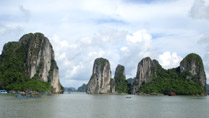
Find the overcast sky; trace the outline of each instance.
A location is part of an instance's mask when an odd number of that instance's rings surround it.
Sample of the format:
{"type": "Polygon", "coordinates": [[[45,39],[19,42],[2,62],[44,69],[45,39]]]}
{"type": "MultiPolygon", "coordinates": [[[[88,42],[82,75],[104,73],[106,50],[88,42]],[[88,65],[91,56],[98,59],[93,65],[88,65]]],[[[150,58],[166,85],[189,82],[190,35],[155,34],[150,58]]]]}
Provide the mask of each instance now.
{"type": "Polygon", "coordinates": [[[126,74],[127,78],[136,76],[136,71],[138,63],[142,58],[149,56],[153,59],[157,59],[162,66],[167,69],[170,68],[177,67],[182,59],[188,54],[193,52],[199,54],[203,59],[208,79],[209,77],[209,0],[14,0],[0,0],[0,51],[1,53],[4,43],[11,41],[18,41],[23,34],[39,32],[43,33],[51,42],[55,51],[55,57],[59,67],[61,84],[66,87],[77,87],[88,82],[92,73],[93,63],[95,58],[102,57],[106,58],[110,61],[113,78],[115,69],[118,64],[124,65],[126,69],[126,74]]]}

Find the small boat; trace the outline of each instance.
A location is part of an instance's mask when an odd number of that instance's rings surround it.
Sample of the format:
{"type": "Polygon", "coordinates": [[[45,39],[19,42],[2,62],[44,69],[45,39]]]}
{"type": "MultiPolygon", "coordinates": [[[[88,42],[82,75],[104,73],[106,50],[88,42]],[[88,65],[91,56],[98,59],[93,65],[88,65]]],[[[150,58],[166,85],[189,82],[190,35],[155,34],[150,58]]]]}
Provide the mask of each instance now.
{"type": "Polygon", "coordinates": [[[170,91],[169,96],[175,96],[177,95],[173,92],[171,92],[170,91]]]}
{"type": "Polygon", "coordinates": [[[132,98],[129,96],[127,97],[125,98],[132,98]]]}
{"type": "Polygon", "coordinates": [[[7,94],[8,93],[7,90],[0,90],[0,93],[3,94],[7,94]]]}

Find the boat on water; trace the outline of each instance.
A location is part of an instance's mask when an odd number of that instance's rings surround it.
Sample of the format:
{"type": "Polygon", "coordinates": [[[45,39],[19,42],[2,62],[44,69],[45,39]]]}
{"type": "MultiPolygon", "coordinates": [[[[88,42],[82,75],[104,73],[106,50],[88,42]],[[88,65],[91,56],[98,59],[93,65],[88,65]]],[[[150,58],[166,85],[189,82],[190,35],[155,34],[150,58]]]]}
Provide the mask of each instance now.
{"type": "Polygon", "coordinates": [[[171,93],[170,91],[169,96],[176,96],[176,93],[172,92],[171,93]]]}
{"type": "Polygon", "coordinates": [[[26,95],[16,94],[18,95],[14,95],[18,98],[40,98],[42,96],[32,95],[26,95]]]}
{"type": "Polygon", "coordinates": [[[0,93],[3,94],[7,94],[8,93],[7,90],[0,90],[0,93]]]}

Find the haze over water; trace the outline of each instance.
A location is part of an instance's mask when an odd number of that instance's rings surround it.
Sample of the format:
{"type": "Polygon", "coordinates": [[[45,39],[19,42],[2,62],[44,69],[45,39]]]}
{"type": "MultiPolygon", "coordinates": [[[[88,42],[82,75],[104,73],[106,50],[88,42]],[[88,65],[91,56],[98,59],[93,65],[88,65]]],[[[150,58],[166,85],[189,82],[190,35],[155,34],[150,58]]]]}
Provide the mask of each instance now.
{"type": "Polygon", "coordinates": [[[209,97],[195,96],[150,96],[128,95],[89,95],[85,93],[72,93],[70,94],[66,94],[47,96],[43,96],[40,98],[29,99],[17,98],[11,95],[0,95],[0,114],[1,118],[140,118],[201,118],[206,118],[209,114],[209,97]],[[130,96],[132,98],[126,98],[130,96]]]}

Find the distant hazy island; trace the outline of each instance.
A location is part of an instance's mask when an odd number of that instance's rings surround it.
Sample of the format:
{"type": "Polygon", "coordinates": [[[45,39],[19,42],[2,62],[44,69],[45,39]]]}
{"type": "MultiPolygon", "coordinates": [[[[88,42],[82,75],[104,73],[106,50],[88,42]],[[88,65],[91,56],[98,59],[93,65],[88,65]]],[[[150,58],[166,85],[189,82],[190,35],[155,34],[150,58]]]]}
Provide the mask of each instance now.
{"type": "Polygon", "coordinates": [[[87,84],[83,83],[85,84],[83,84],[79,87],[77,89],[73,87],[65,87],[65,91],[70,93],[71,92],[86,92],[87,84]]]}
{"type": "Polygon", "coordinates": [[[49,41],[44,35],[40,33],[36,33],[34,34],[30,33],[23,36],[22,36],[18,42],[10,42],[4,45],[2,53],[0,56],[0,89],[12,90],[17,91],[24,91],[28,90],[33,91],[49,91],[55,93],[61,93],[65,90],[64,89],[60,83],[59,80],[59,70],[54,57],[54,52],[52,46],[49,41]]]}
{"type": "Polygon", "coordinates": [[[122,94],[120,93],[139,94],[163,94],[167,95],[171,93],[174,93],[178,95],[207,95],[206,88],[206,77],[202,60],[200,56],[196,54],[192,53],[184,58],[180,63],[180,66],[175,68],[169,69],[167,70],[162,68],[162,67],[157,60],[153,60],[149,57],[144,58],[139,62],[136,74],[136,78],[126,80],[125,71],[125,67],[119,64],[116,69],[115,74],[113,79],[111,79],[111,73],[110,64],[108,60],[103,58],[97,58],[94,62],[92,75],[88,83],[86,92],[90,94],[104,94],[111,93],[116,94],[114,93],[122,94]]]}

